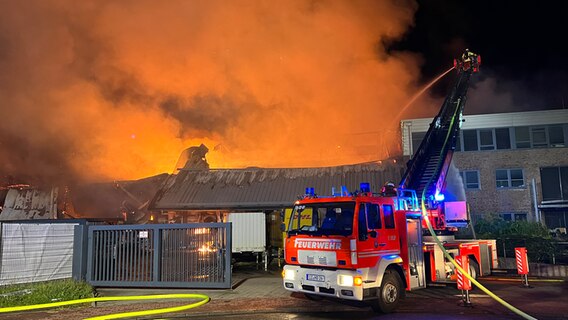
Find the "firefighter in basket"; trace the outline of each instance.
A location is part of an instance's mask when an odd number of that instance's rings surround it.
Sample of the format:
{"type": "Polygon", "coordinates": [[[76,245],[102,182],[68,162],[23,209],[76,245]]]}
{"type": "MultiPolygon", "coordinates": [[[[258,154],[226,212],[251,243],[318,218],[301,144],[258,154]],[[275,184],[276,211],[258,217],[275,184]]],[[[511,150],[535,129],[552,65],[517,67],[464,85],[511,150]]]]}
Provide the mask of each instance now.
{"type": "Polygon", "coordinates": [[[471,68],[474,72],[478,72],[479,60],[478,54],[476,54],[471,51],[467,48],[466,48],[461,57],[461,63],[460,63],[464,71],[465,70],[469,70],[471,68]]]}

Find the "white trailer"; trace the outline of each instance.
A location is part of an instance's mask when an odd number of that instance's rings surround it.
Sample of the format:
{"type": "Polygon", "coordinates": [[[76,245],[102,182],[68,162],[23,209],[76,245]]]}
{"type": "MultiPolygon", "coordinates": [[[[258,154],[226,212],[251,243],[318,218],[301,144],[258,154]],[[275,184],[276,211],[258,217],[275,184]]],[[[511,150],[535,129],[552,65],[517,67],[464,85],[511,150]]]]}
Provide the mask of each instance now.
{"type": "Polygon", "coordinates": [[[266,240],[266,214],[263,212],[234,212],[228,214],[227,221],[232,223],[232,253],[240,254],[243,253],[254,253],[257,257],[257,262],[260,255],[262,255],[266,271],[268,267],[268,254],[266,240]]]}

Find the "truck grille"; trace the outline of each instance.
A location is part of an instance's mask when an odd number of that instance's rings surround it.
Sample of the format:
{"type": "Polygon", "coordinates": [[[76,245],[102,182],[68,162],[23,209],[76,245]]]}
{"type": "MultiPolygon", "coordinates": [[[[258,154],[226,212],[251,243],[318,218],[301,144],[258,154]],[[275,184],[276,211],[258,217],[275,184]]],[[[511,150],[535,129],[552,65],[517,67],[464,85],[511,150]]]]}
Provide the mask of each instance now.
{"type": "Polygon", "coordinates": [[[319,288],[319,292],[329,294],[335,294],[335,289],[331,288],[327,289],[329,288],[321,287],[317,287],[319,288]]]}

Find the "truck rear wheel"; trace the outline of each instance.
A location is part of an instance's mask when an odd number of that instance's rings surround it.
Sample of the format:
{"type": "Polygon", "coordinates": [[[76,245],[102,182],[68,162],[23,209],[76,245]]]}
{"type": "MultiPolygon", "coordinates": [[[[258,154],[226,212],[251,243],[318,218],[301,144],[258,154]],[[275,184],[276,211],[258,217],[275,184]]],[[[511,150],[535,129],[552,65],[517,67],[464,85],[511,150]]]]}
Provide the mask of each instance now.
{"type": "Polygon", "coordinates": [[[374,311],[384,313],[389,313],[396,309],[400,301],[403,294],[402,282],[398,273],[392,270],[387,270],[384,275],[381,286],[377,293],[377,301],[373,302],[371,306],[374,311]]]}
{"type": "Polygon", "coordinates": [[[479,267],[478,263],[474,260],[470,258],[469,265],[469,272],[472,278],[477,279],[479,275],[479,267]]]}

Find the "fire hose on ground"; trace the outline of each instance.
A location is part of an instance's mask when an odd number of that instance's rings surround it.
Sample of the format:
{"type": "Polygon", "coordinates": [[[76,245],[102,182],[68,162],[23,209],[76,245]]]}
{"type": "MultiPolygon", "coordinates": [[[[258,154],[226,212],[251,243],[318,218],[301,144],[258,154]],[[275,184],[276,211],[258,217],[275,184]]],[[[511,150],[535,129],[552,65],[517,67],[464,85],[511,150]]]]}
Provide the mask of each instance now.
{"type": "Polygon", "coordinates": [[[59,307],[80,304],[97,302],[120,301],[147,300],[176,299],[201,299],[200,301],[185,305],[173,307],[146,310],[111,314],[87,318],[85,320],[119,319],[122,318],[153,315],[160,314],[177,312],[192,309],[210,302],[210,297],[202,294],[164,294],[162,295],[123,296],[115,297],[96,297],[50,303],[22,306],[0,308],[0,313],[5,313],[59,307]]]}

